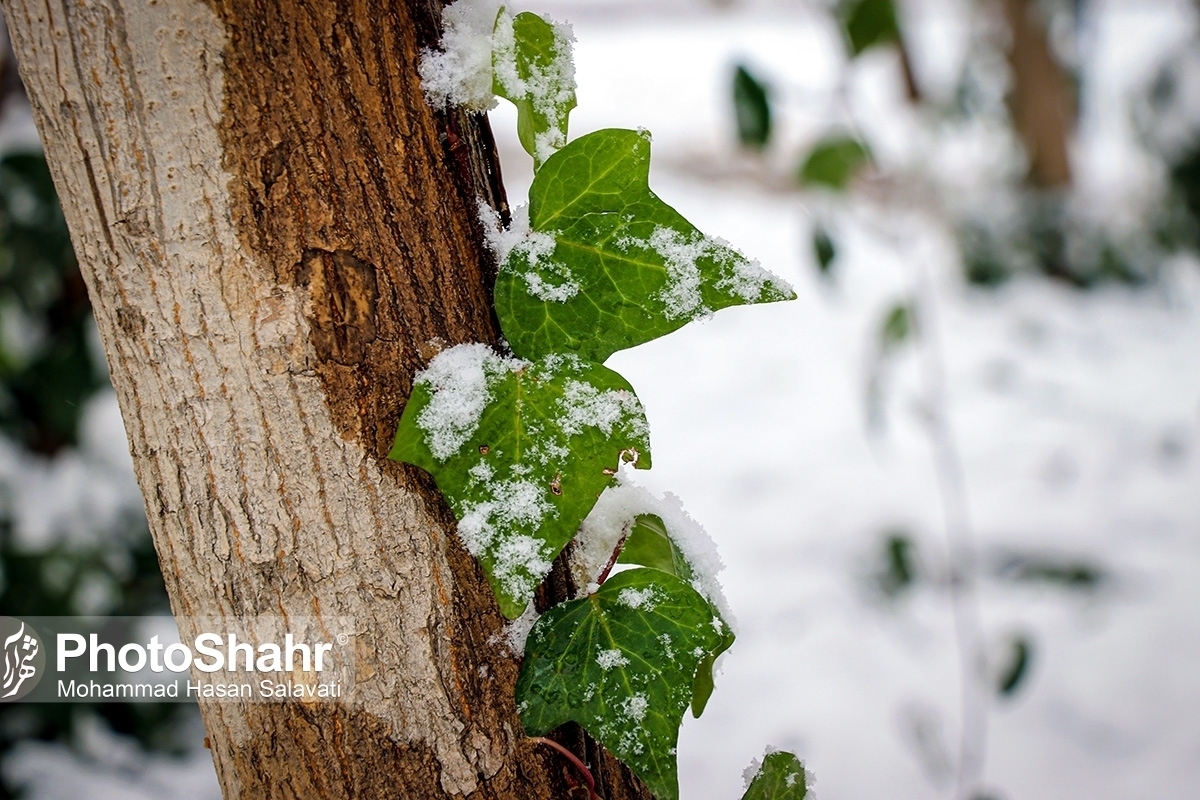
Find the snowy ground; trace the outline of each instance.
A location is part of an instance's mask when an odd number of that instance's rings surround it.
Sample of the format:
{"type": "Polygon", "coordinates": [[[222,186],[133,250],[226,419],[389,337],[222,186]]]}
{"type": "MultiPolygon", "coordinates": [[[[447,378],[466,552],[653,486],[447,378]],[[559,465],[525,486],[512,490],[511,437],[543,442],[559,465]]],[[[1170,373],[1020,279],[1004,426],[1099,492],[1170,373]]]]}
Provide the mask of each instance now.
{"type": "MultiPolygon", "coordinates": [[[[703,719],[685,721],[679,749],[683,798],[731,800],[741,795],[743,770],[768,744],[796,751],[815,773],[821,800],[920,800],[950,796],[944,767],[957,746],[959,668],[948,597],[936,578],[946,564],[940,496],[923,409],[922,358],[945,363],[949,418],[961,451],[971,514],[984,568],[980,599],[985,637],[993,650],[1018,632],[1034,643],[1031,674],[1013,697],[989,708],[986,784],[1007,800],[1183,800],[1200,796],[1200,400],[1200,269],[1181,263],[1151,290],[1106,289],[1085,294],[1029,279],[991,293],[963,288],[945,231],[919,209],[887,215],[867,207],[837,210],[843,244],[833,284],[819,280],[807,245],[813,200],[747,180],[732,158],[725,96],[731,61],[742,57],[788,82],[781,95],[791,109],[780,153],[838,112],[826,98],[841,67],[831,29],[805,5],[751,5],[727,9],[683,3],[605,6],[565,0],[538,7],[575,23],[580,90],[572,134],[611,126],[646,127],[654,133],[653,189],[706,232],[723,237],[793,283],[800,298],[790,304],[734,309],[609,361],[638,391],[651,417],[655,468],[638,479],[656,491],[674,491],[717,541],[727,566],[722,577],[741,630],[703,719]],[[926,269],[936,312],[913,350],[899,353],[887,382],[885,431],[868,430],[866,387],[881,318],[891,304],[917,291],[926,269]],[[991,568],[1015,551],[1097,564],[1107,577],[1090,593],[1000,580],[991,568]],[[868,587],[883,533],[906,529],[916,542],[926,580],[898,603],[883,602],[868,587]]],[[[20,752],[7,767],[31,778],[35,797],[211,797],[216,792],[202,753],[183,768],[174,790],[157,761],[132,782],[84,780],[116,771],[37,748],[20,752]]],[[[916,131],[904,114],[886,54],[861,67],[857,101],[899,155],[916,131]]],[[[1126,73],[1143,68],[1150,45],[1135,53],[1115,32],[1135,32],[1140,41],[1167,42],[1179,32],[1133,3],[1111,3],[1108,27],[1095,33],[1126,73]]],[[[516,144],[513,116],[503,109],[493,115],[512,201],[525,197],[529,162],[516,144]]],[[[953,3],[914,4],[929,15],[927,63],[956,59],[953,3]]],[[[1081,158],[1119,148],[1119,132],[1095,137],[1081,158]]]]}

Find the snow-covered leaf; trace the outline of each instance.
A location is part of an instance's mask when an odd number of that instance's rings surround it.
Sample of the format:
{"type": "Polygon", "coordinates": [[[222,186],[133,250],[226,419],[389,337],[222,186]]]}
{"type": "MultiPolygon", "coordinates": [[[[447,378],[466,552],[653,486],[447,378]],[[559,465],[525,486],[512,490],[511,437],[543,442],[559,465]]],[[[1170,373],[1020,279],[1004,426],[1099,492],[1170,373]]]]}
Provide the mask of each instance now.
{"type": "Polygon", "coordinates": [[[469,551],[480,560],[506,617],[519,617],[562,547],[571,539],[624,458],[642,469],[650,464],[647,423],[641,405],[629,384],[612,370],[571,357],[549,356],[535,363],[503,358],[483,344],[464,344],[442,352],[417,379],[404,411],[389,458],[418,466],[432,473],[459,521],[458,531],[469,551]]]}
{"type": "Polygon", "coordinates": [[[495,289],[495,303],[503,331],[516,354],[530,359],[554,352],[571,352],[600,363],[614,352],[655,339],[713,311],[735,305],[792,299],[791,287],[719,240],[705,236],[648,188],[650,141],[646,132],[608,128],[580,137],[549,158],[536,174],[530,192],[531,241],[538,246],[514,247],[502,265],[495,289]]]}
{"type": "Polygon", "coordinates": [[[741,800],[804,800],[808,793],[808,780],[803,763],[792,753],[779,751],[766,754],[741,800]]]}
{"type": "Polygon", "coordinates": [[[669,574],[656,569],[632,569],[616,574],[589,597],[557,605],[538,619],[526,643],[525,659],[517,684],[517,700],[523,726],[529,735],[542,735],[567,722],[576,721],[635,772],[660,800],[675,800],[678,796],[676,749],[679,728],[692,694],[692,680],[703,656],[718,647],[726,629],[712,605],[690,585],[669,574]]]}
{"type": "Polygon", "coordinates": [[[492,50],[493,92],[513,103],[518,110],[518,136],[522,145],[534,158],[536,169],[553,153],[566,143],[569,113],[576,105],[574,69],[571,54],[572,34],[568,26],[550,22],[531,12],[522,12],[513,17],[502,10],[496,20],[492,50]]]}

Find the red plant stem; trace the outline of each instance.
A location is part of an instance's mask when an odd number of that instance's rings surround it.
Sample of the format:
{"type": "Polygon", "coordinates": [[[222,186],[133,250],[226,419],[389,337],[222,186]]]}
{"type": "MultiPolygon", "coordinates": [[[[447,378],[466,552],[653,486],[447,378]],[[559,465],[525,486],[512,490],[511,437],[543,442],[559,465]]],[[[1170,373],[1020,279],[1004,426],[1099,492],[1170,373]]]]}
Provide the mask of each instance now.
{"type": "Polygon", "coordinates": [[[619,557],[629,533],[629,525],[624,528],[622,535],[617,544],[607,564],[597,579],[597,585],[601,585],[607,580],[619,557]]]}
{"type": "Polygon", "coordinates": [[[595,784],[593,776],[588,767],[566,748],[554,741],[544,737],[529,737],[532,742],[544,744],[554,749],[570,761],[583,775],[587,783],[589,792],[589,800],[602,800],[595,790],[595,784]]]}

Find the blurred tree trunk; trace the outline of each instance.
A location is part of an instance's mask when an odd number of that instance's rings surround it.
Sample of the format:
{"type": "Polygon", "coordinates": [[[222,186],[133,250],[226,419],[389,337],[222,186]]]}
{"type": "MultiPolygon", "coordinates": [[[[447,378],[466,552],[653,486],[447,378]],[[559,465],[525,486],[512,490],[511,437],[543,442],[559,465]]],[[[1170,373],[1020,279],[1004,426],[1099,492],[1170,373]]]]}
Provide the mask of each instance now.
{"type": "Polygon", "coordinates": [[[1075,103],[1070,82],[1053,55],[1043,23],[1035,3],[1030,0],[1002,0],[1011,37],[1008,59],[1013,81],[1009,102],[1015,126],[1029,157],[1029,180],[1036,185],[1047,188],[1068,186],[1071,181],[1068,142],[1075,123],[1075,103]]]}
{"type": "MultiPolygon", "coordinates": [[[[263,615],[354,619],[360,657],[357,704],[210,704],[201,708],[226,798],[552,798],[570,793],[563,760],[523,740],[512,697],[518,662],[494,643],[503,621],[478,566],[453,535],[454,520],[426,474],[384,460],[414,372],[429,358],[428,342],[497,341],[490,301],[490,260],[481,249],[475,198],[504,203],[486,119],[432,110],[423,99],[415,69],[420,49],[436,42],[439,6],[425,0],[210,0],[2,0],[11,36],[95,310],[171,601],[187,638],[191,619],[263,615]]],[[[575,747],[590,749],[609,799],[646,796],[628,772],[575,734],[575,747]]]]}

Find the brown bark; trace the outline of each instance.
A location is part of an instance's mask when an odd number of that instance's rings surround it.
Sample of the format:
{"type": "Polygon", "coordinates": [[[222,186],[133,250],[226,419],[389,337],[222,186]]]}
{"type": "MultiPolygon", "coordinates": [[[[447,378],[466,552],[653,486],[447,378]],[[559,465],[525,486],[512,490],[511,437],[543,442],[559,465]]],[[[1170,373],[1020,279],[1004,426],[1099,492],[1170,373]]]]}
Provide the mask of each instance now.
{"type": "MultiPolygon", "coordinates": [[[[552,798],[572,796],[576,780],[560,757],[523,740],[512,697],[518,662],[494,641],[503,621],[479,568],[453,535],[454,520],[427,474],[384,459],[413,376],[430,355],[429,342],[497,341],[490,299],[492,265],[480,245],[476,197],[502,207],[503,192],[485,117],[431,110],[422,95],[415,70],[420,49],[437,41],[437,5],[423,0],[210,0],[2,0],[13,42],[95,309],[172,604],[186,637],[192,619],[262,615],[354,618],[361,662],[358,704],[220,704],[201,707],[226,798],[552,798]]],[[[600,791],[611,800],[648,797],[631,773],[574,731],[563,740],[599,764],[600,791]]]]}
{"type": "Polygon", "coordinates": [[[1068,141],[1075,122],[1075,105],[1071,87],[1066,76],[1052,53],[1044,26],[1031,0],[1003,0],[1003,6],[1011,37],[1008,59],[1013,78],[1013,85],[1009,100],[1015,126],[1029,157],[1029,180],[1036,185],[1048,188],[1068,186],[1071,180],[1068,141]]]}

